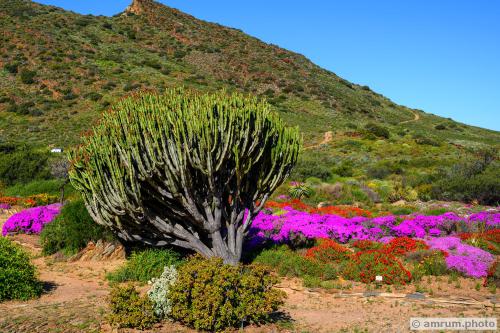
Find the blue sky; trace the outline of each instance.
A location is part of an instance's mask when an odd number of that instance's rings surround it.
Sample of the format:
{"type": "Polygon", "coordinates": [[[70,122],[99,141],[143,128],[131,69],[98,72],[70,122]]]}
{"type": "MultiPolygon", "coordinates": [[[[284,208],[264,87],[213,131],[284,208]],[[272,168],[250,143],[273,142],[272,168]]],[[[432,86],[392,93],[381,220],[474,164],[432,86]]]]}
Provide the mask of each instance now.
{"type": "MultiPolygon", "coordinates": [[[[246,1],[224,0],[160,0],[165,4],[205,20],[237,28],[266,42],[275,44],[303,54],[317,64],[352,82],[368,86],[398,103],[466,123],[500,131],[500,1],[488,0],[461,1],[443,0],[381,0],[377,1],[363,0],[338,1],[318,0],[299,1],[289,0],[260,0],[246,1]]],[[[82,14],[112,15],[122,11],[132,0],[40,0],[37,2],[59,6],[82,14]]]]}

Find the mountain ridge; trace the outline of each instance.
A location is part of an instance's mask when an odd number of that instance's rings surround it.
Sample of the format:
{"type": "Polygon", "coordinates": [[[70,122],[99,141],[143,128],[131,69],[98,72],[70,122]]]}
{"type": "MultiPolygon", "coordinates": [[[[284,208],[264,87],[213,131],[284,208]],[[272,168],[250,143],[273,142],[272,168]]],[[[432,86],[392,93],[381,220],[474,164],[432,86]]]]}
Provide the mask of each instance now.
{"type": "Polygon", "coordinates": [[[354,84],[315,64],[304,56],[261,41],[238,30],[197,19],[190,15],[151,0],[135,0],[120,14],[109,17],[76,14],[53,6],[47,6],[24,0],[1,0],[0,5],[0,18],[4,31],[1,62],[4,92],[0,96],[0,119],[6,124],[19,126],[0,126],[0,140],[7,141],[16,140],[68,146],[78,142],[79,133],[88,128],[82,125],[94,119],[115,100],[135,90],[152,88],[159,90],[167,86],[184,85],[197,90],[208,91],[222,88],[238,90],[265,98],[293,125],[300,125],[307,142],[320,141],[324,133],[333,130],[344,132],[362,130],[366,123],[375,122],[388,127],[393,131],[413,135],[429,135],[444,142],[456,144],[493,144],[500,140],[500,134],[495,131],[469,126],[400,105],[364,86],[354,84]],[[35,71],[32,84],[24,82],[22,75],[30,82],[27,71],[35,71]],[[64,129],[71,133],[60,137],[59,129],[64,129]],[[419,115],[419,121],[410,121],[415,114],[419,115]],[[441,123],[447,130],[434,129],[441,123]],[[17,66],[15,73],[11,73],[12,66],[17,66]]]}

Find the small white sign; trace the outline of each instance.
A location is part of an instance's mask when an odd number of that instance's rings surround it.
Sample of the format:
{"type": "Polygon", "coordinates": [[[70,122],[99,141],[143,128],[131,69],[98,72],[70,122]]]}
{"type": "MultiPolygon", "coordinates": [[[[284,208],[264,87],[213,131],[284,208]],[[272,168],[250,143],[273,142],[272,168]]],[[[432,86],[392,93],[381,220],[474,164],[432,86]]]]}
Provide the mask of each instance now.
{"type": "Polygon", "coordinates": [[[376,276],[375,279],[378,283],[379,282],[383,281],[383,277],[381,276],[376,276]]]}

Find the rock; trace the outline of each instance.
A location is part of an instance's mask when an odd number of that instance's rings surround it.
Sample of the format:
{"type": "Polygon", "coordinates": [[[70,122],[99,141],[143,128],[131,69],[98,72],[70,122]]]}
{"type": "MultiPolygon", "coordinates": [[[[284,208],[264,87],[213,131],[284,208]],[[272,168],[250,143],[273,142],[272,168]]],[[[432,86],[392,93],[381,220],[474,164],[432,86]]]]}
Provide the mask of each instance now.
{"type": "Polygon", "coordinates": [[[406,298],[410,299],[419,300],[425,299],[426,296],[423,294],[418,292],[414,292],[416,293],[408,294],[407,293],[406,298]]]}
{"type": "Polygon", "coordinates": [[[107,242],[100,239],[97,243],[89,242],[87,246],[77,254],[70,259],[70,261],[103,261],[110,260],[125,259],[125,249],[121,243],[117,242],[107,242]]]}
{"type": "Polygon", "coordinates": [[[402,206],[406,205],[406,201],[404,200],[400,200],[398,201],[397,201],[393,203],[392,202],[392,206],[402,206]]]}

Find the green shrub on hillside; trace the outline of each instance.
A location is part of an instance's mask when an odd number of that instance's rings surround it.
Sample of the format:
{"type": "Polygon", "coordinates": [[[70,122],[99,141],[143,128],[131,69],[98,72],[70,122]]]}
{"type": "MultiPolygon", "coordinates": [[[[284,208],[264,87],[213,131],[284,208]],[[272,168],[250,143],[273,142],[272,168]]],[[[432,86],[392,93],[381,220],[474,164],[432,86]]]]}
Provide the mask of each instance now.
{"type": "Polygon", "coordinates": [[[497,176],[500,174],[500,164],[497,160],[498,156],[498,152],[494,150],[485,149],[487,150],[480,150],[476,152],[477,158],[456,164],[449,170],[443,171],[436,177],[440,180],[433,184],[432,191],[433,198],[444,200],[454,200],[468,202],[477,201],[482,204],[493,205],[500,203],[500,177],[497,176]]]}
{"type": "Polygon", "coordinates": [[[158,278],[164,270],[165,266],[178,266],[182,261],[181,256],[175,251],[168,249],[148,249],[140,251],[134,251],[125,265],[114,272],[108,274],[106,278],[112,282],[138,281],[145,283],[154,278],[158,278]]]}
{"type": "Polygon", "coordinates": [[[388,129],[382,126],[378,125],[374,123],[367,123],[369,124],[365,125],[365,128],[368,133],[372,134],[377,137],[388,139],[390,137],[390,133],[388,129]]]}
{"type": "Polygon", "coordinates": [[[7,186],[17,183],[26,183],[30,181],[50,178],[50,173],[48,169],[48,154],[39,153],[25,146],[20,146],[9,152],[0,154],[0,182],[7,186]]]}
{"type": "Polygon", "coordinates": [[[104,227],[94,222],[90,216],[82,200],[79,200],[69,203],[64,206],[61,212],[54,221],[46,225],[42,231],[40,241],[45,255],[49,255],[60,251],[67,255],[71,255],[76,253],[87,245],[89,241],[96,241],[100,239],[111,240],[114,238],[111,232],[104,227]]]}
{"type": "Polygon", "coordinates": [[[171,316],[175,319],[199,330],[221,331],[227,328],[239,327],[245,323],[250,324],[260,324],[269,320],[271,314],[277,310],[283,303],[285,293],[272,287],[279,282],[277,277],[273,276],[269,270],[260,265],[244,266],[240,264],[232,266],[223,264],[222,259],[215,258],[205,259],[198,255],[191,258],[179,268],[177,281],[170,289],[169,296],[172,303],[172,309],[171,316]]]}
{"type": "Polygon", "coordinates": [[[333,173],[342,177],[352,177],[354,173],[354,167],[353,162],[349,160],[344,160],[346,161],[343,161],[339,164],[333,169],[333,173]]]}
{"type": "Polygon", "coordinates": [[[37,71],[23,70],[20,72],[20,77],[22,82],[25,84],[31,84],[35,82],[35,78],[37,74],[37,71]]]}
{"type": "Polygon", "coordinates": [[[22,249],[6,238],[0,236],[0,301],[16,299],[25,300],[39,296],[42,291],[42,284],[37,280],[35,266],[30,263],[29,255],[22,249]]]}
{"type": "Polygon", "coordinates": [[[454,177],[446,178],[436,183],[432,189],[434,198],[444,200],[450,200],[468,202],[476,201],[481,204],[488,205],[498,205],[500,202],[500,179],[498,175],[500,174],[500,167],[491,167],[483,173],[466,178],[460,177],[454,177]]]}
{"type": "Polygon", "coordinates": [[[413,136],[413,137],[416,143],[420,145],[427,145],[431,146],[438,147],[442,144],[441,143],[434,139],[428,136],[419,134],[417,134],[413,136]]]}

